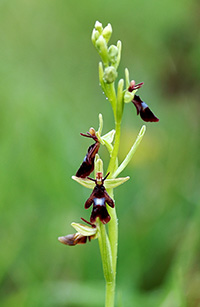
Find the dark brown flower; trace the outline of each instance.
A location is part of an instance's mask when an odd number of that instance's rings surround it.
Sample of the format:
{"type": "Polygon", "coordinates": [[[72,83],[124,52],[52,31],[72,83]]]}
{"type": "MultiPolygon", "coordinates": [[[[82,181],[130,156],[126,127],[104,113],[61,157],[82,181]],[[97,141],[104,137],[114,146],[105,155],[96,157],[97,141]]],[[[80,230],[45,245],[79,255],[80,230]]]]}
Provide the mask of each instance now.
{"type": "Polygon", "coordinates": [[[137,115],[140,114],[140,116],[144,121],[149,122],[158,122],[159,120],[150,109],[147,104],[143,101],[141,100],[139,96],[135,95],[133,100],[132,101],[135,106],[137,110],[137,115]]]}
{"type": "MultiPolygon", "coordinates": [[[[159,120],[150,109],[147,104],[143,101],[142,101],[140,97],[136,95],[134,95],[134,97],[132,101],[135,106],[137,111],[137,115],[140,114],[140,116],[144,121],[149,122],[158,122],[159,120]]],[[[135,84],[135,82],[136,81],[132,80],[128,89],[129,92],[133,92],[135,90],[139,89],[144,83],[135,84]]]]}
{"type": "Polygon", "coordinates": [[[95,156],[98,152],[100,145],[94,129],[92,128],[91,127],[88,133],[86,134],[81,133],[81,135],[86,137],[91,138],[96,142],[90,146],[89,145],[88,151],[81,165],[76,174],[76,176],[81,178],[85,178],[91,174],[91,173],[94,169],[94,162],[95,156]]]}
{"type": "Polygon", "coordinates": [[[88,209],[93,203],[93,207],[91,215],[90,220],[91,223],[95,223],[95,222],[98,216],[104,225],[110,221],[110,214],[109,216],[106,206],[106,202],[110,207],[114,208],[114,202],[110,196],[108,194],[103,184],[106,178],[108,177],[109,173],[103,178],[102,179],[102,174],[103,173],[99,172],[95,180],[91,178],[88,177],[89,179],[94,181],[96,185],[88,199],[85,204],[85,208],[88,209]]]}

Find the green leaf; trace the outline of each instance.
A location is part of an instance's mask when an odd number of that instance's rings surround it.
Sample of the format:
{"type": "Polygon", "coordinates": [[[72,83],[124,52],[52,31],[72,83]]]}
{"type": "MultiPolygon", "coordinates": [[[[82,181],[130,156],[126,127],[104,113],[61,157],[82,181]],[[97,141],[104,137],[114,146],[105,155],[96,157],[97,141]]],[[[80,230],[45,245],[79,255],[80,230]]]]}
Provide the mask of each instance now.
{"type": "Polygon", "coordinates": [[[124,169],[128,164],[132,158],[143,137],[146,130],[146,126],[144,125],[143,125],[139,133],[135,142],[129,152],[124,160],[120,165],[113,175],[114,178],[118,176],[124,169]]]}

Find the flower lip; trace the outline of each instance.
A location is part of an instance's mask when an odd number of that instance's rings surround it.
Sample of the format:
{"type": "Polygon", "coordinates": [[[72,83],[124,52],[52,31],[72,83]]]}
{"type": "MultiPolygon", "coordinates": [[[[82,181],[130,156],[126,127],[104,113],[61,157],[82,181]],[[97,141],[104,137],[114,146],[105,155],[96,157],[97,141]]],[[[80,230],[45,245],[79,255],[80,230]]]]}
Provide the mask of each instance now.
{"type": "Polygon", "coordinates": [[[95,179],[88,177],[87,178],[95,182],[95,186],[90,196],[85,203],[85,209],[88,209],[93,203],[93,207],[92,212],[90,217],[90,221],[92,224],[96,222],[97,217],[99,217],[101,222],[104,224],[108,223],[110,220],[110,216],[108,212],[106,206],[106,202],[110,207],[114,208],[114,202],[110,196],[108,194],[103,184],[106,179],[109,175],[109,172],[103,179],[102,176],[102,172],[97,172],[97,174],[96,179],[95,179]]]}
{"type": "Polygon", "coordinates": [[[142,101],[140,97],[136,95],[134,95],[134,99],[132,101],[135,106],[137,111],[137,115],[140,114],[140,116],[144,121],[149,122],[158,122],[159,120],[150,109],[147,104],[143,101],[142,101]]]}

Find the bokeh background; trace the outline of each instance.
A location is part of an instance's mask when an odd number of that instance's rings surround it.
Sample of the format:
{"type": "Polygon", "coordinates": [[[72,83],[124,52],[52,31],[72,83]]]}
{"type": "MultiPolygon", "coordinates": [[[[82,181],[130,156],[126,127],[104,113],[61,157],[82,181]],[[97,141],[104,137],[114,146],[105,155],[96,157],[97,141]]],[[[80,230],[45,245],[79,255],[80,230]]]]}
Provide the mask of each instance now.
{"type": "MultiPolygon", "coordinates": [[[[0,306],[67,306],[71,307],[92,306],[104,306],[104,282],[97,240],[83,246],[69,247],[57,242],[57,236],[73,233],[72,221],[79,222],[81,216],[89,219],[89,211],[84,210],[83,205],[90,192],[71,180],[83,159],[90,141],[80,137],[79,133],[88,131],[91,126],[98,128],[98,113],[102,113],[104,117],[104,134],[114,127],[111,108],[98,84],[98,55],[90,40],[92,28],[97,19],[105,25],[110,21],[114,31],[110,42],[115,44],[119,38],[123,44],[119,76],[124,77],[125,66],[129,68],[131,79],[146,83],[139,93],[160,119],[160,123],[147,123],[147,132],[132,162],[122,174],[132,176],[128,182],[116,190],[115,198],[119,220],[119,246],[116,306],[169,307],[190,306],[200,306],[200,210],[199,206],[200,156],[199,92],[200,72],[200,21],[199,17],[200,5],[198,0],[179,0],[147,1],[143,0],[105,1],[38,1],[28,0],[10,1],[0,0],[0,306]]],[[[125,105],[119,160],[123,160],[143,123],[132,104],[125,105]]],[[[107,165],[109,156],[102,147],[100,153],[107,165]]]]}

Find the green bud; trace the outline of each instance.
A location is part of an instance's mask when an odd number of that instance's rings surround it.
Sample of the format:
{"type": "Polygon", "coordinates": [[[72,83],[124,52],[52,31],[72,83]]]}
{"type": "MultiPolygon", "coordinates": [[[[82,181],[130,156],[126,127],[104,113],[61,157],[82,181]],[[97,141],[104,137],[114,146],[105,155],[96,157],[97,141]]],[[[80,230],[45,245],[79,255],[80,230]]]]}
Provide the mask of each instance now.
{"type": "Polygon", "coordinates": [[[124,95],[124,102],[127,103],[131,102],[133,100],[134,96],[134,92],[132,92],[126,91],[124,95]]]}
{"type": "Polygon", "coordinates": [[[93,29],[91,38],[92,42],[94,45],[95,47],[96,45],[96,41],[99,37],[100,35],[98,31],[94,29],[93,29]]]}
{"type": "Polygon", "coordinates": [[[119,50],[118,49],[115,45],[111,45],[108,50],[109,61],[113,64],[115,64],[117,62],[119,50]]]}
{"type": "Polygon", "coordinates": [[[118,53],[117,60],[115,66],[116,70],[119,65],[121,58],[121,53],[122,45],[121,41],[118,41],[117,43],[118,53]]]}
{"type": "Polygon", "coordinates": [[[103,29],[103,30],[102,34],[108,44],[108,40],[109,41],[112,34],[112,27],[110,23],[103,29]]]}
{"type": "Polygon", "coordinates": [[[114,82],[117,77],[117,74],[118,76],[116,69],[112,66],[110,66],[106,68],[105,67],[104,74],[103,78],[104,82],[109,84],[113,82],[114,82]]]}
{"type": "Polygon", "coordinates": [[[101,35],[100,35],[96,42],[96,47],[102,59],[104,64],[108,65],[108,55],[107,44],[105,38],[101,35]]]}
{"type": "Polygon", "coordinates": [[[96,21],[95,25],[95,29],[101,34],[103,30],[103,28],[102,23],[101,23],[98,21],[96,21]]]}

